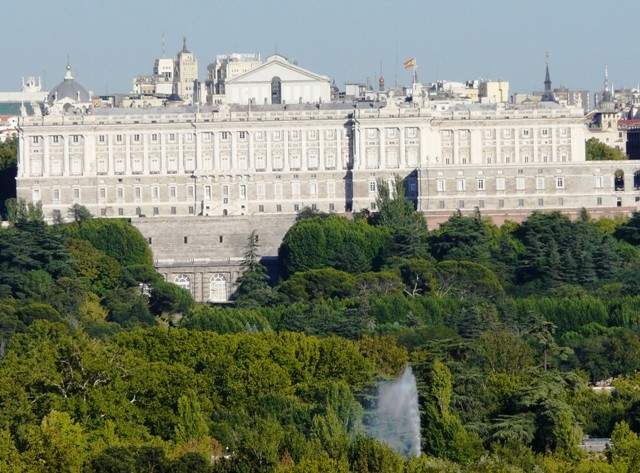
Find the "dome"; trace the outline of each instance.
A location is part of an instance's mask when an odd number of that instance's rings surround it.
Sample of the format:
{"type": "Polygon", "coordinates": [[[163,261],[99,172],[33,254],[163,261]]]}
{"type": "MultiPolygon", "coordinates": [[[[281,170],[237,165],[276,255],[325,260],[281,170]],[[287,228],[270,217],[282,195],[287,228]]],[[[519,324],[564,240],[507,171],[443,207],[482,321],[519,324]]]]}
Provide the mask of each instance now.
{"type": "Polygon", "coordinates": [[[91,98],[89,94],[85,88],[75,81],[71,73],[71,66],[67,64],[67,71],[64,80],[53,88],[49,93],[47,97],[47,102],[51,105],[66,98],[76,102],[85,103],[90,102],[91,98]]]}

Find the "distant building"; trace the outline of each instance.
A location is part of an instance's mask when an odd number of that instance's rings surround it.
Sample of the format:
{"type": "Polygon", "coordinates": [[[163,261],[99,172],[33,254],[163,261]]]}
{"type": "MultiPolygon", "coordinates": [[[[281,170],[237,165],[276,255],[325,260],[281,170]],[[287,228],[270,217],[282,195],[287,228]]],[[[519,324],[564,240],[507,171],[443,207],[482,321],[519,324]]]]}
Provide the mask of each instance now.
{"type": "Polygon", "coordinates": [[[225,55],[217,55],[215,62],[207,65],[207,79],[206,83],[207,89],[207,103],[221,103],[224,99],[226,91],[225,86],[226,81],[233,79],[260,66],[262,62],[259,54],[254,53],[250,54],[243,54],[236,53],[225,55]]]}
{"type": "Polygon", "coordinates": [[[483,80],[479,82],[479,92],[478,94],[480,101],[486,101],[490,102],[503,103],[509,101],[509,82],[502,80],[483,80]]]}
{"type": "Polygon", "coordinates": [[[276,105],[310,103],[329,103],[331,98],[331,82],[329,77],[315,74],[289,62],[285,57],[278,55],[272,55],[262,64],[232,79],[227,80],[225,86],[226,104],[235,104],[276,105]]]}
{"type": "MultiPolygon", "coordinates": [[[[64,217],[70,205],[81,204],[98,217],[129,217],[150,241],[158,268],[166,279],[190,290],[198,301],[225,302],[238,275],[244,243],[251,230],[257,227],[264,256],[275,258],[280,240],[300,210],[306,207],[329,213],[349,213],[364,209],[376,211],[379,179],[392,182],[397,175],[405,181],[406,198],[436,226],[456,211],[473,212],[476,208],[496,221],[525,219],[533,210],[556,210],[576,216],[585,207],[596,216],[635,211],[640,201],[640,163],[632,161],[585,162],[585,121],[581,108],[568,108],[554,101],[525,101],[519,105],[508,103],[474,103],[467,97],[434,100],[419,83],[400,96],[395,90],[373,91],[378,99],[330,102],[330,79],[306,70],[276,55],[261,65],[225,82],[226,104],[197,106],[186,104],[174,93],[160,107],[96,108],[89,92],[73,80],[69,66],[64,81],[53,89],[43,115],[23,107],[19,121],[18,197],[42,204],[47,219],[64,217]]],[[[479,87],[464,83],[458,92],[479,87]]],[[[608,117],[601,115],[600,126],[608,124],[608,117]]]]}

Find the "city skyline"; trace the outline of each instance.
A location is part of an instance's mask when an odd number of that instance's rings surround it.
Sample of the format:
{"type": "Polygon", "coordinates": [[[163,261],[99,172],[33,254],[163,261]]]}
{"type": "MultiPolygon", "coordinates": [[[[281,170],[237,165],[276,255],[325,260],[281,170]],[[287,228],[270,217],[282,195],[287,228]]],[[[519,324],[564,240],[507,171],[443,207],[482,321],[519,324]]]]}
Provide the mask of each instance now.
{"type": "Polygon", "coordinates": [[[186,37],[188,47],[198,58],[200,80],[206,79],[206,67],[218,54],[239,53],[260,53],[263,60],[275,52],[299,63],[304,68],[331,77],[342,91],[346,82],[364,82],[368,77],[375,85],[381,73],[388,85],[409,85],[412,71],[402,68],[405,61],[415,57],[418,67],[418,79],[424,83],[439,80],[462,81],[482,78],[509,80],[511,93],[529,93],[543,88],[545,61],[548,52],[553,88],[564,86],[594,92],[602,89],[604,70],[608,66],[610,83],[615,87],[637,87],[640,80],[640,64],[625,45],[623,34],[625,22],[640,12],[640,5],[630,0],[617,1],[603,9],[600,2],[569,0],[561,3],[545,0],[533,3],[498,0],[490,3],[467,0],[440,2],[411,0],[398,3],[376,0],[365,3],[328,0],[305,4],[288,0],[268,3],[252,0],[242,1],[242,9],[235,3],[185,1],[179,6],[139,0],[132,9],[129,2],[117,0],[87,8],[85,1],[66,0],[53,5],[45,0],[38,0],[25,4],[12,4],[3,10],[9,17],[38,19],[31,28],[25,21],[7,22],[3,31],[12,41],[0,53],[4,69],[0,79],[0,91],[18,91],[23,77],[40,76],[48,90],[62,80],[68,56],[76,79],[95,94],[130,92],[132,77],[151,73],[154,60],[163,56],[172,58],[182,47],[182,38],[186,37]]]}

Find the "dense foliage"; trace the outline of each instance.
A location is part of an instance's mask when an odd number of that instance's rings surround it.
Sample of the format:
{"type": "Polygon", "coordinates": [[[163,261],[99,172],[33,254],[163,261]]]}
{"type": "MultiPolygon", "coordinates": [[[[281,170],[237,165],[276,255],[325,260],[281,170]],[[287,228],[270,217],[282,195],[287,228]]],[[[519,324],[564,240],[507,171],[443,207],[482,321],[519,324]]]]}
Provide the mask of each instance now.
{"type": "Polygon", "coordinates": [[[590,161],[593,160],[621,160],[628,159],[624,153],[603,143],[594,137],[586,141],[585,145],[586,149],[586,160],[590,161]]]}
{"type": "Polygon", "coordinates": [[[16,189],[17,161],[17,139],[10,139],[4,142],[0,142],[0,216],[6,217],[6,209],[5,202],[9,199],[16,197],[16,189]]]}
{"type": "Polygon", "coordinates": [[[356,215],[353,219],[309,213],[298,220],[282,241],[280,281],[273,285],[260,261],[260,249],[255,234],[248,235],[242,275],[235,287],[233,306],[195,305],[188,292],[166,282],[155,272],[147,242],[127,221],[94,219],[81,208],[70,209],[72,224],[45,226],[39,208],[10,201],[11,225],[0,233],[0,471],[315,472],[625,472],[638,466],[640,446],[640,272],[640,213],[626,219],[594,221],[585,211],[573,220],[559,213],[534,213],[524,222],[495,226],[478,212],[468,217],[458,212],[436,230],[428,231],[424,220],[403,197],[401,181],[392,186],[379,181],[378,213],[356,215]],[[410,363],[418,381],[423,456],[407,459],[369,435],[379,382],[397,378],[410,363]],[[589,455],[579,447],[584,435],[613,438],[606,455],[589,455]],[[595,391],[591,385],[606,380],[611,389],[595,391]]]}

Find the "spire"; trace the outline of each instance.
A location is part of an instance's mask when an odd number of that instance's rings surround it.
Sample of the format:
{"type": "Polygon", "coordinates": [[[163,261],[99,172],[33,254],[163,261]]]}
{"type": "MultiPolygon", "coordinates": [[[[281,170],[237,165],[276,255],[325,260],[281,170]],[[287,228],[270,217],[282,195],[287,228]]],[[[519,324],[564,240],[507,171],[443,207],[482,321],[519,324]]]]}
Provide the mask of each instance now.
{"type": "Polygon", "coordinates": [[[550,92],[551,90],[551,82],[549,70],[549,62],[548,51],[546,54],[546,72],[544,84],[545,84],[545,92],[550,92]]]}
{"type": "Polygon", "coordinates": [[[609,82],[608,73],[608,69],[605,65],[605,69],[604,82],[602,96],[602,102],[608,102],[612,101],[612,94],[609,82]]]}
{"type": "Polygon", "coordinates": [[[64,78],[66,80],[73,80],[73,77],[71,71],[71,66],[69,60],[69,55],[67,55],[67,60],[66,71],[67,71],[64,78]]]}
{"type": "Polygon", "coordinates": [[[182,53],[190,53],[190,52],[187,48],[186,41],[186,37],[183,37],[183,46],[182,53]]]}
{"type": "Polygon", "coordinates": [[[556,100],[555,96],[551,88],[552,83],[550,78],[549,65],[549,57],[547,51],[546,56],[546,71],[544,84],[545,86],[541,101],[546,102],[555,102],[556,100]]]}

